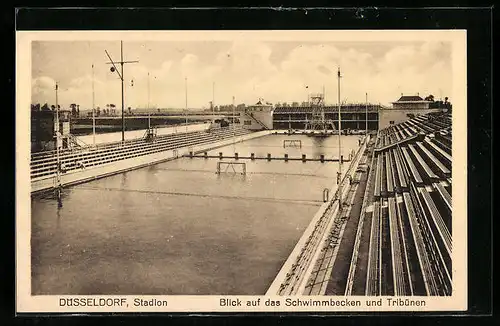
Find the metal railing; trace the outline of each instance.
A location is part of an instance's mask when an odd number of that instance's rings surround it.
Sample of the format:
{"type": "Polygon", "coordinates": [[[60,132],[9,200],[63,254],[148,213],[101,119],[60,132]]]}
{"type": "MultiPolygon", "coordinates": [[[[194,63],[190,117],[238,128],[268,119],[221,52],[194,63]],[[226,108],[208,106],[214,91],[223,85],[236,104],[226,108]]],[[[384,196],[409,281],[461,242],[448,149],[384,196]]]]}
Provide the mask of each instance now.
{"type": "Polygon", "coordinates": [[[371,137],[367,135],[363,144],[358,150],[352,159],[348,168],[340,181],[334,196],[327,204],[321,216],[320,216],[308,238],[302,247],[300,254],[296,257],[294,262],[281,284],[277,294],[280,295],[293,295],[299,290],[304,283],[304,279],[308,278],[310,275],[305,275],[308,269],[303,267],[311,265],[311,260],[322,245],[322,240],[325,233],[330,231],[326,228],[330,223],[330,219],[335,210],[335,204],[339,205],[339,213],[341,207],[340,203],[343,201],[343,197],[348,195],[349,191],[347,184],[352,178],[357,169],[357,165],[358,160],[365,150],[371,137]],[[339,188],[345,189],[342,194],[339,194],[339,188]]]}

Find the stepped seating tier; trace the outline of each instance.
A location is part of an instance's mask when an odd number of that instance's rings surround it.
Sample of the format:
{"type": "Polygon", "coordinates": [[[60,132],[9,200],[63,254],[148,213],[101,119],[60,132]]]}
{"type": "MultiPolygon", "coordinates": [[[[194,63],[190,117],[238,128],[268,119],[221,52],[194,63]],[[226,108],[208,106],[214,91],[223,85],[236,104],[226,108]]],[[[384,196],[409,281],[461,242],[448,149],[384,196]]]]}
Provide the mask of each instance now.
{"type": "MultiPolygon", "coordinates": [[[[152,141],[141,138],[128,141],[123,143],[119,142],[105,144],[94,147],[83,147],[72,150],[68,150],[60,151],[60,163],[66,172],[77,169],[90,167],[116,161],[175,149],[185,147],[193,146],[204,143],[210,143],[236,136],[236,137],[250,133],[248,130],[241,128],[224,127],[217,130],[193,132],[158,136],[152,141]]],[[[31,155],[31,179],[43,178],[57,173],[57,159],[55,151],[35,153],[31,155]]]]}
{"type": "Polygon", "coordinates": [[[372,215],[378,219],[372,226],[371,248],[376,251],[368,253],[372,258],[368,268],[366,293],[376,295],[376,290],[381,291],[380,295],[410,294],[419,295],[451,295],[452,273],[452,207],[451,188],[452,158],[451,115],[446,113],[419,116],[379,131],[375,143],[373,170],[374,189],[372,197],[368,199],[371,203],[372,215]],[[386,275],[392,275],[393,284],[386,293],[373,282],[381,263],[377,258],[379,247],[383,239],[391,239],[391,262],[385,262],[391,266],[386,275]],[[389,225],[385,229],[382,225],[389,225]]]}

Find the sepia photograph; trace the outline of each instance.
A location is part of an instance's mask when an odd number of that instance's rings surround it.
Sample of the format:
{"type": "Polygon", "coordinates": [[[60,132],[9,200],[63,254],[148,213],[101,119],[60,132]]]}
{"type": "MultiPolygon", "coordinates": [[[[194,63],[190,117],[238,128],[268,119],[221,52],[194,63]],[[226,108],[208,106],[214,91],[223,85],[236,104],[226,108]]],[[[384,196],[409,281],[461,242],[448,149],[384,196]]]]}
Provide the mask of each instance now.
{"type": "Polygon", "coordinates": [[[23,208],[18,211],[18,251],[18,267],[18,291],[27,298],[55,298],[55,307],[89,308],[102,299],[120,310],[119,298],[128,298],[127,306],[170,309],[175,297],[215,297],[217,308],[237,307],[245,296],[275,300],[280,308],[327,309],[332,306],[361,306],[368,310],[382,305],[402,309],[429,308],[431,299],[451,300],[458,292],[461,303],[466,294],[466,173],[465,31],[378,31],[272,31],[160,32],[37,32],[18,36],[18,46],[23,46],[19,86],[24,90],[16,108],[18,127],[18,187],[22,192],[23,208]],[[92,304],[80,298],[95,298],[92,304]]]}

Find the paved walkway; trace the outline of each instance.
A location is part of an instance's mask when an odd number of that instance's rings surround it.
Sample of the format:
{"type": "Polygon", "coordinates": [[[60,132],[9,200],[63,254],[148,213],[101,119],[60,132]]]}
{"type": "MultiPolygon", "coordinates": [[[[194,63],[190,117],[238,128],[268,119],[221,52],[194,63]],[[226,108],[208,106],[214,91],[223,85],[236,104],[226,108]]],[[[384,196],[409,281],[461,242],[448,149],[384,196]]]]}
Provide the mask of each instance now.
{"type": "Polygon", "coordinates": [[[344,295],[352,256],[353,252],[354,244],[356,238],[357,228],[361,211],[367,180],[368,172],[362,172],[356,191],[353,197],[349,198],[352,204],[350,208],[345,206],[342,213],[348,215],[347,221],[337,255],[338,259],[335,260],[329,282],[326,288],[325,295],[344,295]]]}

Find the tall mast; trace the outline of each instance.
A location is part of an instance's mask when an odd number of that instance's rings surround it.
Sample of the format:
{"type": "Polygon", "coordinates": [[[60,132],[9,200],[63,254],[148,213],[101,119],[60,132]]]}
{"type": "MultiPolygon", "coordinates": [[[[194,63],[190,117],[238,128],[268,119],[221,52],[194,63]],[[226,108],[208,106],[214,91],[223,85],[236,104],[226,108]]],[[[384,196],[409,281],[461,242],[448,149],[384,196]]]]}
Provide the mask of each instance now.
{"type": "Polygon", "coordinates": [[[211,118],[215,119],[215,82],[213,82],[213,86],[212,107],[212,113],[213,117],[211,118]]]}
{"type": "Polygon", "coordinates": [[[140,61],[123,61],[123,41],[120,41],[120,58],[121,72],[118,71],[114,62],[108,52],[105,49],[105,52],[108,57],[110,61],[111,62],[107,62],[107,64],[112,64],[111,72],[116,72],[119,76],[121,80],[121,88],[122,110],[122,143],[124,143],[124,131],[125,127],[124,120],[124,75],[123,68],[124,64],[129,63],[136,63],[140,61]]]}

